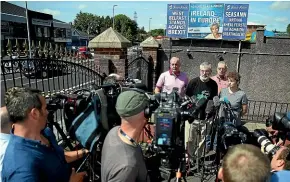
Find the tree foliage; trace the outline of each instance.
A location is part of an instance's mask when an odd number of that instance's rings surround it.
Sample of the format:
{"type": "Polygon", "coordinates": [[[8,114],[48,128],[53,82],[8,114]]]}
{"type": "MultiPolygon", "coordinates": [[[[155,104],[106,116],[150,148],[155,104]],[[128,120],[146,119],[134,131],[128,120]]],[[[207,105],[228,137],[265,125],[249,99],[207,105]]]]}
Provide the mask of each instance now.
{"type": "Polygon", "coordinates": [[[157,36],[165,36],[165,30],[163,29],[154,29],[150,31],[149,34],[154,37],[157,36]]]}
{"type": "Polygon", "coordinates": [[[100,33],[101,29],[101,21],[100,17],[95,15],[91,13],[84,13],[80,11],[76,16],[76,17],[74,20],[74,22],[73,27],[76,28],[76,29],[87,33],[89,30],[89,34],[96,34],[96,35],[100,33]]]}
{"type": "Polygon", "coordinates": [[[120,14],[115,16],[115,29],[128,39],[128,40],[132,41],[136,41],[137,39],[138,27],[136,22],[132,20],[128,17],[126,15],[120,14]]]}
{"type": "Polygon", "coordinates": [[[289,34],[290,37],[290,24],[288,24],[286,32],[289,34]]]}
{"type": "MultiPolygon", "coordinates": [[[[110,27],[112,27],[113,22],[112,18],[108,16],[104,17],[105,16],[99,16],[89,13],[84,13],[80,11],[76,16],[74,20],[74,22],[73,27],[79,30],[84,32],[88,32],[88,29],[90,34],[98,35],[110,27]]],[[[140,34],[146,33],[143,26],[143,29],[139,29],[137,23],[125,15],[121,14],[115,16],[115,30],[122,34],[126,38],[131,41],[136,41],[142,39],[142,37],[140,34]]]]}

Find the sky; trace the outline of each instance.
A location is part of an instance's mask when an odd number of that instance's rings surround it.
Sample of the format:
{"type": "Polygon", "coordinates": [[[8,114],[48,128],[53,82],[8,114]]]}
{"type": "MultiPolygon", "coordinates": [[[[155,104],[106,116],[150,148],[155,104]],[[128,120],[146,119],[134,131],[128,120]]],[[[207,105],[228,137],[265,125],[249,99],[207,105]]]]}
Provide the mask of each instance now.
{"type": "MultiPolygon", "coordinates": [[[[143,1],[49,1],[28,1],[28,9],[45,13],[52,14],[54,18],[65,22],[73,22],[77,14],[81,11],[95,14],[99,16],[113,16],[113,5],[118,5],[115,8],[115,15],[120,14],[124,14],[134,20],[134,12],[137,11],[137,22],[139,27],[145,26],[144,27],[147,32],[149,28],[149,20],[151,17],[150,29],[165,28],[167,21],[167,4],[193,3],[193,1],[143,1]]],[[[249,11],[248,22],[267,25],[265,29],[270,30],[286,31],[286,27],[290,22],[290,1],[275,1],[277,2],[269,1],[268,2],[258,1],[251,2],[245,1],[218,1],[222,3],[243,4],[249,4],[249,11]]],[[[20,6],[25,7],[25,1],[7,1],[20,6]]],[[[212,3],[217,1],[208,2],[204,1],[201,3],[212,3]]],[[[198,3],[198,1],[194,1],[194,3],[198,3]]]]}

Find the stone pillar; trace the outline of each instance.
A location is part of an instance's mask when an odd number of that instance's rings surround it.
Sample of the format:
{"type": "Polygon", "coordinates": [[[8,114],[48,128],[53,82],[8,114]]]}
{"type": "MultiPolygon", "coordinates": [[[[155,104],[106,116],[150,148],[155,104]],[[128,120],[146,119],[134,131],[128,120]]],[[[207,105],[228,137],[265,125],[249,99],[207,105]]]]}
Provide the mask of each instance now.
{"type": "Polygon", "coordinates": [[[96,67],[96,71],[100,73],[101,74],[106,73],[104,74],[109,75],[111,73],[116,73],[124,77],[125,77],[127,61],[127,48],[94,48],[94,59],[96,67]]]}
{"type": "MultiPolygon", "coordinates": [[[[156,78],[156,73],[155,71],[157,63],[157,49],[159,48],[153,47],[143,47],[143,57],[150,61],[152,61],[152,69],[153,69],[151,73],[152,73],[152,79],[153,77],[152,81],[153,81],[152,85],[154,88],[157,81],[158,78],[156,78]]],[[[153,87],[152,89],[154,89],[153,87]]]]}
{"type": "Polygon", "coordinates": [[[264,33],[265,29],[260,27],[261,28],[257,28],[256,33],[256,50],[259,51],[262,47],[264,43],[265,39],[264,33]]]}

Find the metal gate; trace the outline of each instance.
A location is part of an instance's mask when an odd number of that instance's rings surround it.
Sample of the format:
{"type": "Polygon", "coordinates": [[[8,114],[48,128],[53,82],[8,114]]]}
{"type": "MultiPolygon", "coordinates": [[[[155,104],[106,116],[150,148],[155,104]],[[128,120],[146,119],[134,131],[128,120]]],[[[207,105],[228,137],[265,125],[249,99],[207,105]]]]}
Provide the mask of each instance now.
{"type": "Polygon", "coordinates": [[[130,62],[129,61],[127,69],[128,73],[128,78],[133,79],[138,79],[142,81],[142,83],[146,85],[148,89],[149,92],[151,92],[153,88],[153,64],[151,59],[150,61],[150,57],[147,61],[143,56],[136,58],[130,62]]]}

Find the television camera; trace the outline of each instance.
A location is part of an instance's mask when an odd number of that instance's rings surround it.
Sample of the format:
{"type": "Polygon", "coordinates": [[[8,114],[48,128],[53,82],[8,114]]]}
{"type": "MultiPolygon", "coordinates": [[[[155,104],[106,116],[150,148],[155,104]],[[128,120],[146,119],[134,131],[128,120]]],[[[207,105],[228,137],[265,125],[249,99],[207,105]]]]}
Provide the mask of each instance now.
{"type": "Polygon", "coordinates": [[[155,99],[158,100],[159,105],[152,114],[150,118],[154,121],[155,127],[155,136],[152,142],[148,144],[146,148],[144,153],[147,163],[147,167],[151,177],[151,181],[168,180],[168,181],[174,177],[175,171],[179,174],[175,177],[180,180],[181,174],[185,172],[185,155],[184,136],[185,122],[188,120],[192,120],[197,117],[201,107],[205,105],[208,100],[204,97],[198,100],[195,98],[185,97],[185,99],[180,98],[177,92],[178,89],[174,88],[170,94],[163,92],[159,94],[155,95],[155,99]]]}

